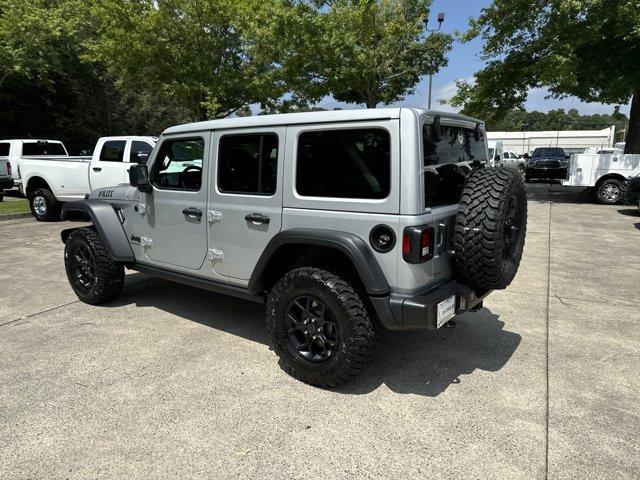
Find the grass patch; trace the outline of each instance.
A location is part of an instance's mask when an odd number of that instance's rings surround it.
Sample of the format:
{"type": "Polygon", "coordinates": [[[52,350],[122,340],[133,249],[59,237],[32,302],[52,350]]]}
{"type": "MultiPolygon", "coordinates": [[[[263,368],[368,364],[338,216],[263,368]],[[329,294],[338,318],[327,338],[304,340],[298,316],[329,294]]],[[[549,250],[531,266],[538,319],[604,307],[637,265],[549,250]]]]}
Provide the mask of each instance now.
{"type": "Polygon", "coordinates": [[[24,199],[18,200],[8,200],[5,198],[4,202],[0,202],[0,214],[21,213],[26,213],[30,212],[28,200],[24,199]]]}

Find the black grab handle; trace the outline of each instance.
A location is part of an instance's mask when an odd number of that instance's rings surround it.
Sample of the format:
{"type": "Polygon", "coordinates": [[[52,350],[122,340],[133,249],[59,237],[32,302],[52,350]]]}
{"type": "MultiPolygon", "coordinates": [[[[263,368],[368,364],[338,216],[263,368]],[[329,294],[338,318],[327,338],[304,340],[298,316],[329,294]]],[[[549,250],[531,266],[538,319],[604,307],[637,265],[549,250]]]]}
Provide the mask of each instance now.
{"type": "Polygon", "coordinates": [[[202,211],[192,207],[182,210],[182,213],[187,216],[201,218],[203,213],[202,212],[202,211]]]}
{"type": "Polygon", "coordinates": [[[245,215],[245,221],[260,224],[269,224],[270,222],[270,217],[264,215],[260,213],[254,213],[250,214],[245,215]]]}

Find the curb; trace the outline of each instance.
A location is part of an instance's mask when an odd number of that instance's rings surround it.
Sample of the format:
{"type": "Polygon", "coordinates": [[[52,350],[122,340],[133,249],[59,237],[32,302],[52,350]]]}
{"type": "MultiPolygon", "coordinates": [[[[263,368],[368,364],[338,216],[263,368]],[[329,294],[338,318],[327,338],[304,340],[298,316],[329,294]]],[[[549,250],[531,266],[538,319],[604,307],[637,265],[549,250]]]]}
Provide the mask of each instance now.
{"type": "Polygon", "coordinates": [[[33,215],[29,212],[25,212],[27,213],[16,213],[0,214],[0,221],[8,220],[12,220],[26,218],[30,217],[33,215]]]}

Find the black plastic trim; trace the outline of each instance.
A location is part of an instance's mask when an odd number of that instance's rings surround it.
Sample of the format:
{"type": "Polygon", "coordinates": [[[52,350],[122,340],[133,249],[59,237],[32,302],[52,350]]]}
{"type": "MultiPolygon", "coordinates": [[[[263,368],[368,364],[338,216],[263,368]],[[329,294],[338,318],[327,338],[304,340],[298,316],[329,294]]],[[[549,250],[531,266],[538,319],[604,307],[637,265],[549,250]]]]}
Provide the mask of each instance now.
{"type": "Polygon", "coordinates": [[[14,187],[14,182],[13,178],[10,178],[6,179],[0,179],[0,190],[6,189],[10,189],[14,187]]]}
{"type": "MultiPolygon", "coordinates": [[[[135,258],[126,234],[124,230],[119,217],[112,204],[98,200],[83,200],[68,202],[63,205],[61,217],[62,220],[67,220],[69,212],[83,212],[90,218],[97,231],[101,236],[105,244],[107,250],[113,259],[118,262],[134,262],[135,258]]],[[[61,237],[65,240],[65,231],[67,238],[70,231],[66,230],[62,232],[61,237]]]]}
{"type": "Polygon", "coordinates": [[[382,297],[372,297],[370,300],[378,318],[384,327],[390,330],[435,330],[437,326],[437,304],[453,295],[456,295],[456,315],[471,310],[483,300],[491,291],[479,295],[468,287],[455,281],[440,285],[424,293],[413,295],[403,295],[393,294],[382,297]]]}
{"type": "Polygon", "coordinates": [[[138,264],[134,264],[128,268],[156,277],[218,293],[229,295],[259,303],[264,303],[264,297],[250,292],[246,288],[225,284],[211,280],[193,276],[188,274],[171,271],[161,268],[148,265],[138,264]]]}
{"type": "Polygon", "coordinates": [[[305,245],[326,247],[335,249],[345,254],[352,262],[368,294],[374,296],[386,295],[390,293],[390,288],[384,275],[371,249],[363,239],[351,233],[330,230],[314,229],[292,229],[282,231],[275,235],[267,245],[256,265],[249,281],[249,291],[256,293],[264,290],[264,273],[274,253],[280,248],[287,245],[305,245]]]}

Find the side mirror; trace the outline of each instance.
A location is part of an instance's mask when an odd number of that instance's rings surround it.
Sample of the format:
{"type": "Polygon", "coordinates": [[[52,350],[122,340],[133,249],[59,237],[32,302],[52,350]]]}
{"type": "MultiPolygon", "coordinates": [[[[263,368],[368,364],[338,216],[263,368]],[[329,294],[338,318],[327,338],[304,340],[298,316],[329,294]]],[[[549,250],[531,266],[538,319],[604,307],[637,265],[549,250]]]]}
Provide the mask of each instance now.
{"type": "Polygon", "coordinates": [[[152,188],[149,180],[148,169],[146,165],[133,165],[129,171],[129,175],[130,185],[137,188],[141,191],[147,193],[152,193],[152,188]]]}
{"type": "Polygon", "coordinates": [[[494,160],[495,162],[499,162],[501,161],[501,157],[500,155],[496,155],[494,160]]]}
{"type": "Polygon", "coordinates": [[[149,158],[149,153],[145,152],[139,152],[137,156],[137,160],[138,164],[142,165],[146,165],[149,158]]]}

